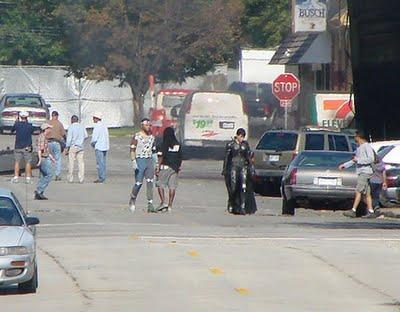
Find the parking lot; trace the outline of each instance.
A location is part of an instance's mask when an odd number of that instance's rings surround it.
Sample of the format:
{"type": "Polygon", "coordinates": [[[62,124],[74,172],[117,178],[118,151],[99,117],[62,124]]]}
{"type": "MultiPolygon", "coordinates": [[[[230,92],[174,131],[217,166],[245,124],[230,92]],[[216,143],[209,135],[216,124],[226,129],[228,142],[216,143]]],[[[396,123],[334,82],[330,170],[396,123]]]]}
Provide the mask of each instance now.
{"type": "MultiPolygon", "coordinates": [[[[91,183],[95,178],[95,165],[93,151],[88,147],[86,153],[87,177],[85,184],[69,184],[64,180],[51,183],[47,193],[50,201],[32,201],[34,185],[9,184],[10,175],[0,176],[0,187],[11,188],[30,213],[39,217],[38,236],[39,290],[36,295],[19,295],[14,287],[0,289],[0,300],[2,307],[19,311],[34,307],[46,311],[61,309],[65,311],[179,311],[184,310],[199,311],[399,311],[400,305],[398,258],[400,254],[400,222],[395,219],[362,220],[345,218],[340,211],[298,209],[294,217],[281,217],[281,198],[256,196],[258,211],[254,216],[234,216],[226,213],[226,191],[221,175],[221,161],[201,159],[185,161],[175,206],[172,213],[147,214],[141,208],[145,208],[144,193],[140,197],[137,211],[133,214],[128,211],[128,200],[133,178],[129,165],[129,138],[112,138],[112,147],[108,157],[109,178],[105,184],[97,185],[91,183]]],[[[0,149],[12,144],[13,136],[0,136],[0,149]]]]}

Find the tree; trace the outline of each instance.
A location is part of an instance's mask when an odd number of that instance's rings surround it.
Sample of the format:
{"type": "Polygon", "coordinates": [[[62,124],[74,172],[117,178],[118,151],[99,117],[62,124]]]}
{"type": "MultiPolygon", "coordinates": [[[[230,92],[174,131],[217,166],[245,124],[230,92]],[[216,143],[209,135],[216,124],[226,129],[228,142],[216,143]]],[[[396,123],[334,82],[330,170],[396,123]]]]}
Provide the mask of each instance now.
{"type": "Polygon", "coordinates": [[[24,64],[49,65],[62,64],[65,59],[66,48],[63,41],[63,35],[59,20],[53,16],[53,12],[62,0],[51,1],[49,0],[21,0],[14,2],[2,2],[2,14],[0,14],[0,64],[15,64],[20,61],[24,64]]]}
{"type": "Polygon", "coordinates": [[[244,6],[244,15],[242,19],[243,37],[245,42],[255,47],[266,48],[273,48],[280,44],[284,38],[286,36],[290,33],[291,25],[291,0],[243,0],[244,6]]]}
{"type": "Polygon", "coordinates": [[[118,78],[123,83],[128,83],[132,89],[135,118],[136,124],[143,113],[143,97],[149,86],[148,79],[149,75],[154,75],[158,81],[183,81],[188,77],[206,73],[217,63],[226,62],[233,58],[233,48],[238,41],[240,33],[241,0],[118,0],[102,1],[68,1],[59,7],[58,12],[68,26],[67,33],[70,53],[71,67],[97,79],[107,79],[118,78]]]}

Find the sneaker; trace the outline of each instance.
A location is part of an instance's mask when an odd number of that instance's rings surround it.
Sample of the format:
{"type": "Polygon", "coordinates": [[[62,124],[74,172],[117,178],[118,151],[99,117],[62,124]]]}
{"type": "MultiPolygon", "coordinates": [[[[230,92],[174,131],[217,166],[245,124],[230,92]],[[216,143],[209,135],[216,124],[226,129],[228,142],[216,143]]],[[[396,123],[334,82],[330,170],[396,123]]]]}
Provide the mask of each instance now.
{"type": "Polygon", "coordinates": [[[147,208],[147,212],[152,213],[156,213],[157,211],[154,207],[153,203],[151,202],[149,202],[147,208]]]}
{"type": "Polygon", "coordinates": [[[352,210],[348,210],[350,211],[346,211],[342,214],[345,216],[350,218],[354,218],[358,217],[356,215],[356,211],[352,210]]]}
{"type": "Polygon", "coordinates": [[[32,184],[32,178],[30,177],[26,177],[25,182],[27,184],[32,184]]]}
{"type": "Polygon", "coordinates": [[[157,211],[163,211],[168,209],[168,205],[167,205],[163,203],[159,203],[161,204],[157,207],[157,211]]]}
{"type": "Polygon", "coordinates": [[[92,183],[100,184],[104,183],[104,180],[96,180],[92,183]]]}
{"type": "Polygon", "coordinates": [[[48,200],[48,198],[47,198],[42,194],[44,193],[38,193],[36,190],[34,194],[34,199],[37,200],[48,200]]]}
{"type": "Polygon", "coordinates": [[[170,213],[172,212],[172,207],[170,206],[167,207],[167,212],[170,213]]]}
{"type": "Polygon", "coordinates": [[[134,203],[132,203],[131,205],[130,203],[129,210],[133,213],[134,213],[136,209],[136,207],[134,203]]]}
{"type": "Polygon", "coordinates": [[[56,176],[55,179],[55,181],[61,181],[61,177],[60,176],[56,176]]]}
{"type": "Polygon", "coordinates": [[[376,211],[372,212],[369,212],[368,210],[367,214],[362,217],[362,218],[371,219],[375,219],[379,217],[380,215],[380,213],[376,211]]]}
{"type": "Polygon", "coordinates": [[[18,183],[18,179],[19,181],[18,176],[17,178],[16,176],[12,178],[10,182],[14,184],[18,183]]]}

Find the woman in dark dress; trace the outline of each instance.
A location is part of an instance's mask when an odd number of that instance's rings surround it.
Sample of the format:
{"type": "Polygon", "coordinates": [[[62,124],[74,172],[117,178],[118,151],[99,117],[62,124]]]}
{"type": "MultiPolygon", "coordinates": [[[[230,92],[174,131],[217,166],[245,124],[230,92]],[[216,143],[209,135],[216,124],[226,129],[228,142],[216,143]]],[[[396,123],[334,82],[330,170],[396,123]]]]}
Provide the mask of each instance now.
{"type": "Polygon", "coordinates": [[[226,146],[225,156],[222,175],[225,177],[225,181],[228,193],[228,211],[234,214],[254,214],[257,210],[251,176],[251,152],[249,144],[245,139],[246,133],[244,129],[240,128],[237,131],[235,138],[230,142],[226,146]]]}

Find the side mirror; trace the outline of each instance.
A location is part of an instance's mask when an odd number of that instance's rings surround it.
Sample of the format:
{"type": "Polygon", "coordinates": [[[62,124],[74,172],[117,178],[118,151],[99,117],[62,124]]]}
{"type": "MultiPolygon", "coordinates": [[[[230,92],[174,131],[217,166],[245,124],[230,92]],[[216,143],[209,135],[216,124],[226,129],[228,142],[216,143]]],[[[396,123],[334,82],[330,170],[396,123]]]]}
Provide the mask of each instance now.
{"type": "Polygon", "coordinates": [[[172,117],[177,118],[179,117],[179,113],[178,110],[179,110],[181,105],[177,105],[175,106],[171,109],[171,113],[170,111],[172,117]]]}
{"type": "Polygon", "coordinates": [[[34,217],[26,217],[25,220],[28,226],[36,225],[40,223],[40,220],[38,218],[34,217]]]}

